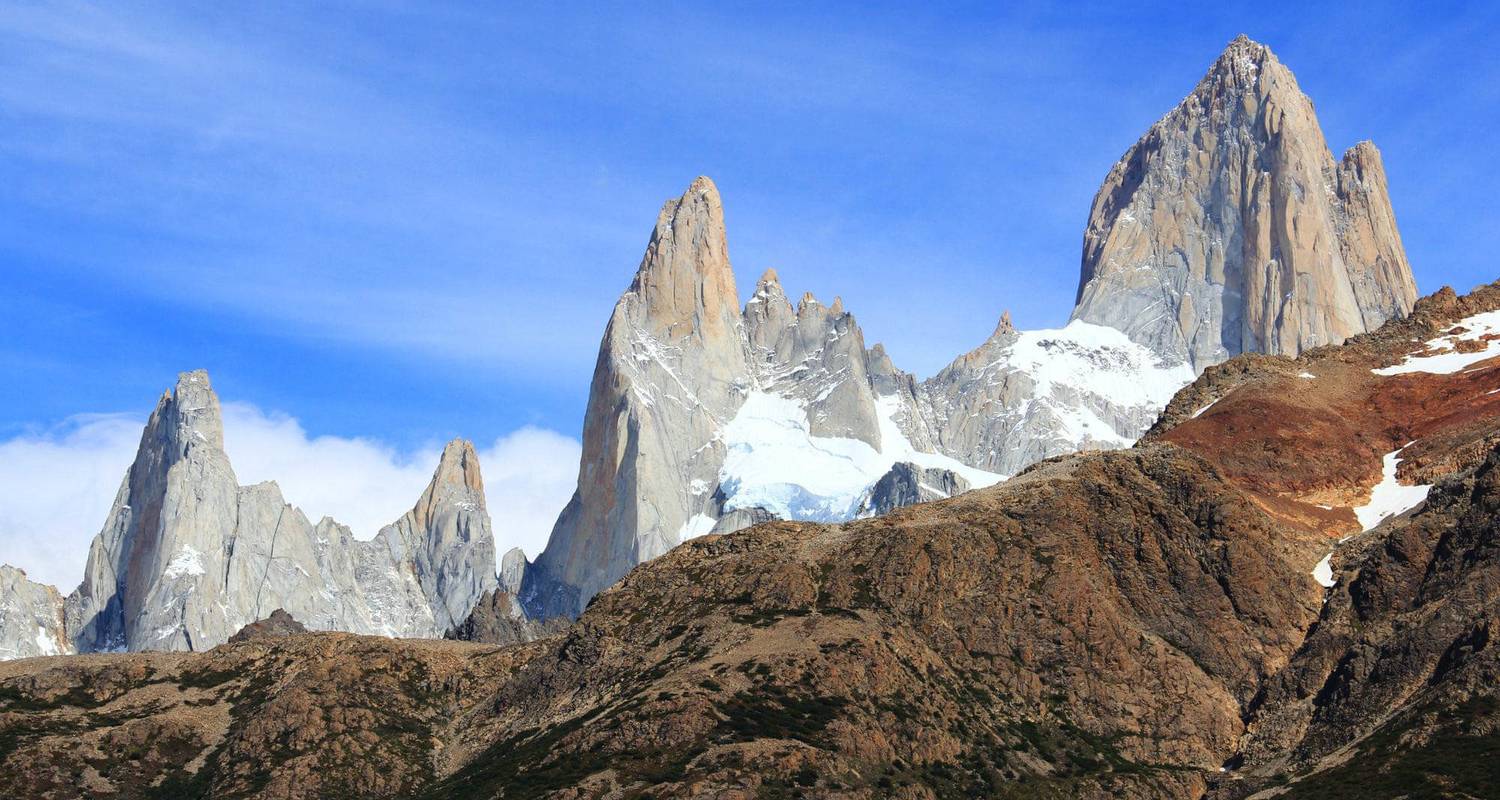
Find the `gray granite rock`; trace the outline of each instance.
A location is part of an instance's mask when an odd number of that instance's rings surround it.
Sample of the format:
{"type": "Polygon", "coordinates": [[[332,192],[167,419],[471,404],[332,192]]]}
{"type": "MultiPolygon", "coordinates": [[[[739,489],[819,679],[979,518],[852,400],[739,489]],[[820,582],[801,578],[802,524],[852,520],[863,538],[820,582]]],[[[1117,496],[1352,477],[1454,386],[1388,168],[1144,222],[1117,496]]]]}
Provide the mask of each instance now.
{"type": "Polygon", "coordinates": [[[498,580],[500,589],[511,595],[519,595],[524,579],[525,571],[529,565],[524,552],[519,548],[512,548],[503,555],[498,580]]]}
{"type": "Polygon", "coordinates": [[[617,303],[601,343],[584,421],[583,447],[577,491],[556,522],[546,549],[539,555],[522,597],[536,615],[576,614],[582,607],[556,607],[571,595],[583,601],[619,579],[635,565],[668,551],[690,532],[692,519],[712,512],[712,491],[725,452],[716,435],[739,407],[751,385],[736,289],[727,251],[722,204],[716,187],[707,177],[697,178],[682,196],[664,204],[633,282],[617,303]]]}
{"type": "Polygon", "coordinates": [[[863,441],[879,451],[881,447],[880,430],[873,399],[871,382],[866,372],[866,354],[862,331],[838,298],[828,307],[807,293],[793,310],[773,269],[765,271],[743,313],[751,375],[758,389],[802,401],[807,411],[810,430],[814,436],[848,438],[863,441]]]}
{"type": "Polygon", "coordinates": [[[65,629],[63,599],[54,587],[29,580],[23,570],[7,565],[0,565],[0,660],[69,654],[74,651],[65,629]]]}
{"type": "Polygon", "coordinates": [[[105,525],[91,546],[83,582],[67,599],[49,608],[51,587],[40,587],[9,567],[0,568],[0,585],[11,605],[0,605],[0,656],[16,657],[44,649],[27,619],[44,624],[60,650],[200,650],[223,643],[238,630],[280,608],[310,628],[398,636],[437,637],[465,620],[483,596],[498,589],[493,541],[477,457],[470,443],[458,439],[446,447],[430,484],[413,509],[368,542],[355,539],[349,529],[327,518],[313,525],[300,510],[286,503],[275,482],[239,487],[225,451],[219,403],[205,372],[181,374],[174,391],[164,394],[144,430],[135,461],[127,472],[105,525]]]}
{"type": "Polygon", "coordinates": [[[898,462],[873,485],[861,503],[857,515],[862,517],[882,515],[900,507],[947,498],[962,493],[970,488],[968,482],[953,471],[939,468],[925,468],[909,462],[898,462]]]}
{"type": "Polygon", "coordinates": [[[1417,292],[1393,217],[1381,158],[1372,143],[1359,143],[1336,162],[1326,144],[1312,105],[1290,72],[1269,49],[1242,36],[1232,42],[1188,97],[1159,121],[1114,165],[1094,201],[1085,230],[1080,284],[1073,318],[1118,328],[1168,361],[1186,361],[1199,370],[1244,351],[1294,355],[1318,345],[1335,344],[1411,310],[1417,292]]]}
{"type": "Polygon", "coordinates": [[[777,519],[775,514],[761,507],[750,507],[733,509],[724,512],[718,517],[710,533],[715,534],[727,534],[777,519]]]}
{"type": "Polygon", "coordinates": [[[455,440],[446,446],[431,482],[411,512],[378,533],[374,541],[375,549],[387,552],[389,562],[416,584],[424,610],[403,635],[435,637],[462,622],[484,594],[497,588],[495,548],[477,455],[469,441],[455,440]]]}

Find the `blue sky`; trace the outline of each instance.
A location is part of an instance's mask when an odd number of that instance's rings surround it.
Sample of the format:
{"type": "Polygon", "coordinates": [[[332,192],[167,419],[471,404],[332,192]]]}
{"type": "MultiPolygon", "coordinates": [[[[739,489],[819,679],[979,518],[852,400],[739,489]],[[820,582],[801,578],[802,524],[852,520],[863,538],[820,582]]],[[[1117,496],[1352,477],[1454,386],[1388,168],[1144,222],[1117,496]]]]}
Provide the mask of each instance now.
{"type": "Polygon", "coordinates": [[[295,414],[312,432],[376,436],[410,445],[452,435],[496,436],[527,422],[576,435],[595,349],[609,310],[635,268],[659,204],[701,173],[715,177],[726,199],[732,256],[743,287],[774,265],[793,293],[842,294],[872,340],[883,340],[902,366],[925,375],[983,338],[1006,307],[1023,327],[1064,322],[1074,293],[1082,225],[1097,183],[1138,134],[1184,96],[1227,40],[1242,30],[1274,47],[1315,101],[1333,149],[1370,137],[1384,150],[1399,220],[1422,291],[1495,279],[1500,68],[1490,40],[1500,18],[1493,5],[1416,10],[1226,4],[1192,14],[1138,4],[1064,13],[1024,4],[1000,13],[980,4],[912,14],[903,7],[765,6],[654,5],[649,12],[420,4],[324,4],[296,14],[283,4],[109,5],[8,4],[0,13],[0,317],[0,431],[88,412],[146,409],[179,370],[205,366],[234,398],[295,414]]]}
{"type": "Polygon", "coordinates": [[[16,3],[0,6],[0,436],[49,436],[80,414],[144,415],[179,370],[207,367],[224,398],[294,418],[308,437],[363,437],[410,453],[457,434],[490,442],[528,425],[577,436],[598,341],[612,304],[635,270],[660,203],[706,173],[721,187],[741,294],[765,267],[777,267],[790,294],[838,295],[902,367],[925,376],[986,337],[1005,308],[1022,328],[1063,324],[1074,300],[1082,229],[1094,191],[1116,158],[1191,88],[1229,39],[1241,31],[1271,46],[1299,77],[1336,152],[1367,137],[1383,149],[1398,218],[1421,292],[1494,280],[1500,152],[1500,60],[1494,55],[1495,5],[1220,4],[1193,10],[1139,3],[1052,10],[1048,4],[948,5],[913,12],[909,4],[652,4],[645,11],[605,5],[376,3],[139,5],[16,3]]]}

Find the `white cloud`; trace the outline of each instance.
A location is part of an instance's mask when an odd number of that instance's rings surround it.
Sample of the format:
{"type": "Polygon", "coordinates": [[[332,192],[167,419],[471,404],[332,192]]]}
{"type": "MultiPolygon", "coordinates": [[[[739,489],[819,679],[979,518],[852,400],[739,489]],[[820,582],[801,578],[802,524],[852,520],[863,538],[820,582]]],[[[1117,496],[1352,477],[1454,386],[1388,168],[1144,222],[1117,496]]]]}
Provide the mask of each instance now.
{"type": "Polygon", "coordinates": [[[26,433],[0,443],[0,562],[24,568],[32,579],[57,585],[66,595],[82,578],[89,542],[101,527],[141,437],[142,420],[132,415],[78,415],[52,430],[26,433]]]}
{"type": "MultiPolygon", "coordinates": [[[[90,542],[101,526],[137,447],[144,420],[131,414],[77,415],[53,429],[25,433],[0,443],[0,562],[23,567],[33,579],[57,585],[66,595],[81,578],[90,542]]],[[[367,539],[411,508],[430,479],[441,452],[437,444],[406,453],[371,438],[310,437],[295,418],[242,403],[223,403],[226,448],[241,485],[275,479],[288,502],[301,508],[314,522],[325,514],[349,526],[359,538],[367,539]]],[[[499,555],[518,545],[533,559],[545,544],[554,520],[572,493],[581,448],[576,439],[528,425],[478,448],[499,555]]]]}

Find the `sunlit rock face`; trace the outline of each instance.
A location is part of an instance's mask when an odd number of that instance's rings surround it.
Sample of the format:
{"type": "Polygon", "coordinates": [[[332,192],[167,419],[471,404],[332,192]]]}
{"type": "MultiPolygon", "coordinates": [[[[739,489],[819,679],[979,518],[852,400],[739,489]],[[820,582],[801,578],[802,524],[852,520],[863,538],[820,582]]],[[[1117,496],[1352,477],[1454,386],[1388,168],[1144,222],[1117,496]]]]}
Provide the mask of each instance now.
{"type": "Polygon", "coordinates": [[[1337,343],[1410,311],[1417,294],[1391,208],[1381,157],[1373,144],[1361,141],[1336,161],[1328,149],[1310,99],[1301,92],[1292,73],[1266,47],[1241,36],[1232,42],[1188,97],[1153,126],[1112,169],[1095,198],[1085,232],[1079,292],[1073,318],[1122,330],[1169,362],[1189,362],[1197,371],[1244,351],[1296,355],[1312,347],[1337,343]]]}
{"type": "Polygon", "coordinates": [[[287,504],[275,482],[240,487],[224,448],[220,405],[206,372],[182,373],[173,390],[163,395],[145,427],[135,460],[124,478],[104,526],[91,545],[83,582],[64,602],[53,588],[29,582],[21,571],[0,566],[0,657],[9,658],[77,652],[205,649],[221,644],[243,627],[282,609],[311,628],[408,637],[437,637],[463,622],[484,595],[498,590],[494,546],[477,457],[470,443],[458,439],[446,447],[430,484],[413,509],[369,541],[356,540],[348,528],[326,518],[313,525],[298,508],[287,504]]]}

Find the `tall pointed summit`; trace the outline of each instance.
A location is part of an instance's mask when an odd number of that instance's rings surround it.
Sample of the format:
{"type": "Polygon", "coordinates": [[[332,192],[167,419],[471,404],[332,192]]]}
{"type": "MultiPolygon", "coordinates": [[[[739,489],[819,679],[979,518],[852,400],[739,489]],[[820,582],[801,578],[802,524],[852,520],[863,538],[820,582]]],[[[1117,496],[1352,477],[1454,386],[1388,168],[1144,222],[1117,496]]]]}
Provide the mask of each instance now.
{"type": "Polygon", "coordinates": [[[715,485],[724,447],[715,436],[742,403],[749,386],[737,293],[728,254],[722,204],[717,187],[708,177],[698,177],[682,196],[663,205],[634,280],[618,301],[602,340],[586,411],[578,488],[557,522],[522,591],[530,605],[551,615],[577,613],[579,602],[613,583],[638,563],[660,555],[691,534],[693,518],[714,511],[708,487],[715,485]]]}
{"type": "Polygon", "coordinates": [[[1118,328],[1171,363],[1187,361],[1198,370],[1244,351],[1296,355],[1311,347],[1338,342],[1410,311],[1417,292],[1390,206],[1382,162],[1374,145],[1363,141],[1335,162],[1320,128],[1312,104],[1289,71],[1267,47],[1240,36],[1231,42],[1190,95],[1152,127],[1111,170],[1095,198],[1084,237],[1080,282],[1073,318],[1118,328]]]}
{"type": "MultiPolygon", "coordinates": [[[[457,438],[446,445],[432,479],[413,509],[379,533],[372,544],[389,555],[388,563],[411,565],[410,572],[420,591],[409,593],[419,599],[420,611],[412,616],[424,620],[430,614],[432,627],[419,633],[441,633],[462,624],[483,595],[498,588],[495,548],[477,455],[471,442],[457,438]]],[[[373,564],[387,563],[387,559],[369,559],[373,564]]]]}

